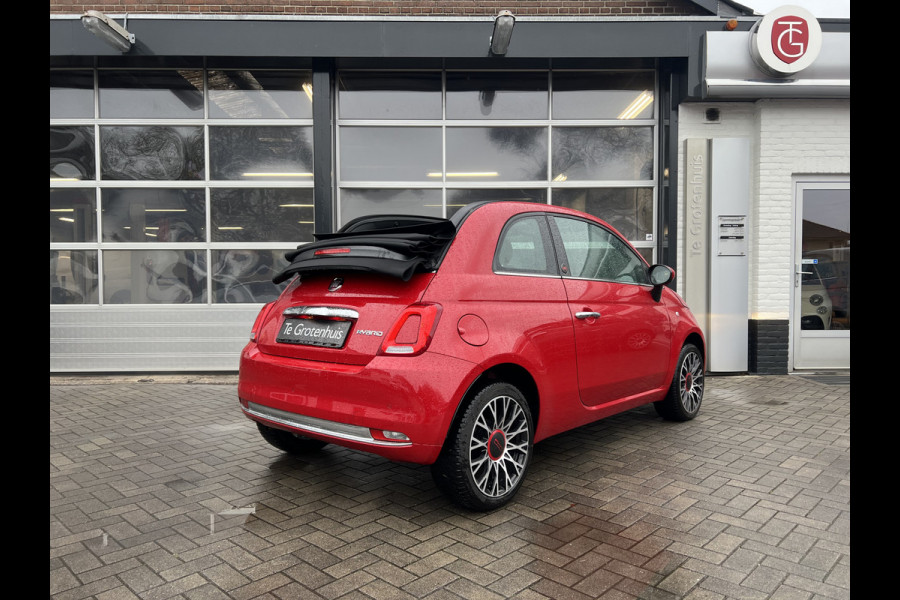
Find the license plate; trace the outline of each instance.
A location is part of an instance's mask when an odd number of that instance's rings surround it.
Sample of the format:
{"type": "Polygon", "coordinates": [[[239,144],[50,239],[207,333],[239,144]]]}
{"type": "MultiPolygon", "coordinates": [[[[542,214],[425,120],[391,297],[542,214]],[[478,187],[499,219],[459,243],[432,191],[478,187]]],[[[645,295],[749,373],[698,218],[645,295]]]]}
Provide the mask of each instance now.
{"type": "Polygon", "coordinates": [[[351,325],[351,321],[339,321],[308,319],[285,319],[276,339],[277,342],[304,345],[334,348],[342,348],[346,340],[351,325]]]}

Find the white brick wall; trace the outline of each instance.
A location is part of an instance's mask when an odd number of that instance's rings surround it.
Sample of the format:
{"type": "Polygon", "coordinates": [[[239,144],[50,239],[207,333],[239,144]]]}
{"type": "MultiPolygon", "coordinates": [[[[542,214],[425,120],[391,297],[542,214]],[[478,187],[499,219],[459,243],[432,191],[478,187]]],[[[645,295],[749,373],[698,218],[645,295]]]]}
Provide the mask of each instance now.
{"type": "MultiPolygon", "coordinates": [[[[751,138],[751,189],[749,310],[751,319],[788,319],[790,315],[793,239],[793,184],[798,178],[809,179],[819,176],[850,176],[850,100],[762,100],[757,102],[682,104],[679,108],[679,173],[684,174],[684,140],[691,138],[745,137],[751,138]],[[706,123],[706,111],[709,107],[719,109],[720,117],[717,123],[706,123]]],[[[679,209],[678,228],[679,240],[684,241],[684,211],[679,209]]],[[[683,183],[678,184],[679,208],[685,205],[683,183]]],[[[678,262],[683,265],[683,247],[678,248],[678,262]]]]}

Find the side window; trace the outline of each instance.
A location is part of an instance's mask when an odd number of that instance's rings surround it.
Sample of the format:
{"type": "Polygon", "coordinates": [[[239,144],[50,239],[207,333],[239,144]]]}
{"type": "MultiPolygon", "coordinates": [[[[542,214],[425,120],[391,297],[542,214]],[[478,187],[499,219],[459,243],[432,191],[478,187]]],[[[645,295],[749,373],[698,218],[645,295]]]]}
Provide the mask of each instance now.
{"type": "Polygon", "coordinates": [[[581,278],[628,283],[649,284],[648,272],[645,263],[624,242],[611,232],[595,224],[580,220],[562,217],[553,217],[566,255],[569,276],[581,278]]]}
{"type": "Polygon", "coordinates": [[[550,244],[546,233],[544,216],[532,216],[515,219],[508,223],[501,234],[495,255],[493,265],[494,271],[499,272],[531,274],[556,274],[555,266],[550,253],[550,244]]]}

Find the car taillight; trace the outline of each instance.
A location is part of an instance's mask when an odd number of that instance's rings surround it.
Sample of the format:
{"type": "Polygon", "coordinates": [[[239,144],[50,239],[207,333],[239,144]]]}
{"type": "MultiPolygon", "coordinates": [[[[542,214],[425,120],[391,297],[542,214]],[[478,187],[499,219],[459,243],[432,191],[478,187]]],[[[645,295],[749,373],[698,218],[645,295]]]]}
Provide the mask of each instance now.
{"type": "Polygon", "coordinates": [[[273,301],[264,305],[258,314],[251,330],[250,335],[250,341],[257,342],[257,335],[271,309],[275,302],[273,301]]]}
{"type": "Polygon", "coordinates": [[[382,344],[381,354],[412,356],[425,351],[430,343],[441,313],[441,306],[436,304],[415,304],[407,307],[400,315],[386,335],[382,344]]]}

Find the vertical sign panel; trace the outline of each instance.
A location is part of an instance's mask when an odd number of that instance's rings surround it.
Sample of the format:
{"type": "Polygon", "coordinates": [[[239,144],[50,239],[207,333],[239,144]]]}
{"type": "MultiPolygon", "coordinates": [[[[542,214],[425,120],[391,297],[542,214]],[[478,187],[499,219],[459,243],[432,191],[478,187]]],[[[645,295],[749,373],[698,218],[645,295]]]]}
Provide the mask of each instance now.
{"type": "Polygon", "coordinates": [[[750,197],[750,140],[746,138],[716,138],[711,141],[710,201],[712,220],[715,225],[710,232],[713,250],[710,254],[710,276],[708,358],[708,369],[712,372],[744,372],[748,370],[749,310],[748,291],[749,263],[746,226],[750,197]]]}
{"type": "Polygon", "coordinates": [[[684,238],[683,264],[680,275],[682,282],[685,300],[698,320],[704,333],[708,338],[709,260],[709,178],[710,174],[709,159],[709,139],[689,139],[685,141],[684,238]]]}

